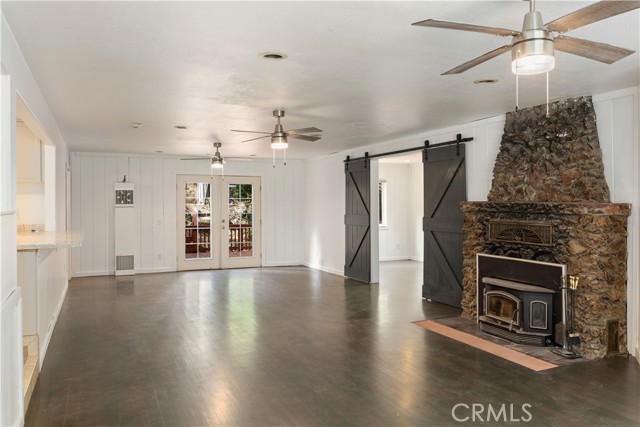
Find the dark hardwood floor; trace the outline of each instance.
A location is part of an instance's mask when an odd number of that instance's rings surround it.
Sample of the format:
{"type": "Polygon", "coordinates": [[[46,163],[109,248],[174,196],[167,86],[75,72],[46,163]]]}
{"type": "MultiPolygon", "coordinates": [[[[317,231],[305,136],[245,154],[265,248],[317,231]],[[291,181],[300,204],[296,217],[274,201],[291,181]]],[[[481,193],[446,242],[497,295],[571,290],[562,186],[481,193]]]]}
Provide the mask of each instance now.
{"type": "Polygon", "coordinates": [[[638,426],[640,422],[640,367],[634,359],[621,357],[534,372],[413,325],[411,321],[459,315],[457,309],[421,300],[421,263],[383,263],[380,285],[367,285],[303,267],[190,272],[72,279],[26,419],[26,426],[209,426],[444,426],[464,424],[452,418],[452,408],[459,403],[455,415],[474,425],[599,426],[638,426]],[[486,410],[490,403],[497,413],[504,404],[506,422],[471,422],[473,403],[486,410]],[[526,419],[523,404],[531,414],[531,421],[508,422],[510,417],[526,419]]]}

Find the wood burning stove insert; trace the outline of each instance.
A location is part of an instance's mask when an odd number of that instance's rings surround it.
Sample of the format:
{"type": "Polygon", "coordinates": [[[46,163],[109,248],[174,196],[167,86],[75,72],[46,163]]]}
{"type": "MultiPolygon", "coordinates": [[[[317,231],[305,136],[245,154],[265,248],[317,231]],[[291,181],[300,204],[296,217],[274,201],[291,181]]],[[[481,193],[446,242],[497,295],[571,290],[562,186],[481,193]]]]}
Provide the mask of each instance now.
{"type": "Polygon", "coordinates": [[[566,274],[566,265],[548,263],[482,254],[477,254],[478,290],[478,320],[482,331],[522,344],[544,346],[553,344],[554,325],[562,319],[561,311],[562,305],[560,290],[563,278],[566,274]]]}

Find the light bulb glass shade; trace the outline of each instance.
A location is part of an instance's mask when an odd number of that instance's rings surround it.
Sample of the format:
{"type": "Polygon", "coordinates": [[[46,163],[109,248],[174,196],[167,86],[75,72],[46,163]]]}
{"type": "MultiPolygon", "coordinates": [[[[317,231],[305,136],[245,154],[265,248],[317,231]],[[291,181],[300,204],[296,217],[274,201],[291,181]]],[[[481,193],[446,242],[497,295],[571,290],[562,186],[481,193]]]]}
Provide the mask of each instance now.
{"type": "Polygon", "coordinates": [[[224,162],[222,158],[213,157],[212,160],[211,167],[214,169],[222,169],[224,165],[224,162]]]}
{"type": "Polygon", "coordinates": [[[543,30],[528,30],[519,35],[514,38],[515,40],[512,49],[512,73],[520,75],[530,75],[548,72],[555,68],[554,45],[553,38],[550,32],[543,30]]]}
{"type": "Polygon", "coordinates": [[[515,59],[512,63],[512,73],[520,75],[532,75],[547,72],[553,70],[555,66],[555,58],[552,56],[543,54],[539,55],[531,55],[515,59]]]}
{"type": "Polygon", "coordinates": [[[278,135],[279,136],[272,136],[271,141],[271,148],[273,149],[280,150],[288,148],[288,144],[286,136],[282,136],[278,135]]]}

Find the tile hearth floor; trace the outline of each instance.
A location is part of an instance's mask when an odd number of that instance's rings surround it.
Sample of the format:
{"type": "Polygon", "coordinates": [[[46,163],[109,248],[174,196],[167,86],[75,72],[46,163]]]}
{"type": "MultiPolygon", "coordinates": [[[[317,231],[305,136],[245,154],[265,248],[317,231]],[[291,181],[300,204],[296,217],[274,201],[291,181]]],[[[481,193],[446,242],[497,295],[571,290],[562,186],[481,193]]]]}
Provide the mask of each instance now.
{"type": "Polygon", "coordinates": [[[468,319],[458,316],[454,317],[438,319],[435,322],[484,340],[496,344],[553,364],[561,366],[589,361],[589,359],[582,358],[570,359],[557,355],[552,352],[553,347],[540,347],[518,344],[499,337],[488,334],[481,331],[477,323],[468,319]]]}
{"type": "Polygon", "coordinates": [[[535,372],[411,324],[418,319],[436,319],[459,315],[459,310],[421,299],[420,263],[391,262],[382,264],[380,285],[366,285],[323,272],[299,267],[168,273],[120,277],[96,277],[72,279],[26,418],[26,426],[283,426],[460,426],[451,416],[455,404],[531,405],[532,420],[526,426],[638,426],[640,422],[640,367],[634,359],[617,358],[581,363],[535,372]]]}

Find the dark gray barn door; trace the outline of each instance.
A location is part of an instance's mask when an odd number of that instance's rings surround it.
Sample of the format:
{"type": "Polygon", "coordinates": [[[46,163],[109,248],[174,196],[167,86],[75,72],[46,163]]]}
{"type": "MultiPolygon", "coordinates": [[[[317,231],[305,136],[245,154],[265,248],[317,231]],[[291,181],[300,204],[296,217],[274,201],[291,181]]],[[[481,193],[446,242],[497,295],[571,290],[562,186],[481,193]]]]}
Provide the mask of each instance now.
{"type": "Polygon", "coordinates": [[[345,261],[344,272],[345,276],[370,283],[371,271],[370,200],[370,167],[368,159],[350,161],[345,163],[346,185],[345,228],[345,261]]]}
{"type": "Polygon", "coordinates": [[[424,240],[424,272],[423,297],[457,307],[461,307],[462,283],[462,270],[463,218],[460,209],[460,202],[466,200],[465,157],[465,145],[461,144],[429,149],[424,162],[424,216],[423,220],[424,240]]]}

